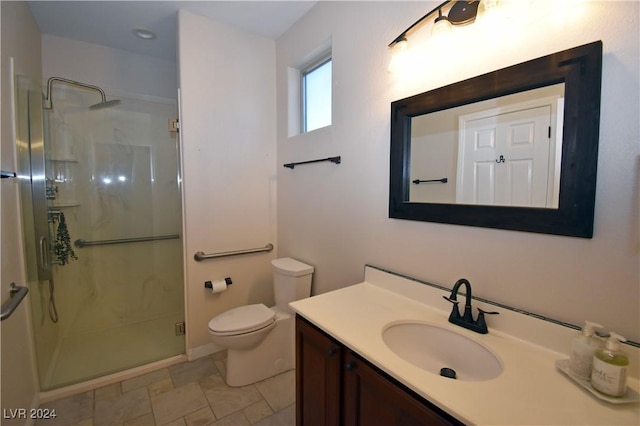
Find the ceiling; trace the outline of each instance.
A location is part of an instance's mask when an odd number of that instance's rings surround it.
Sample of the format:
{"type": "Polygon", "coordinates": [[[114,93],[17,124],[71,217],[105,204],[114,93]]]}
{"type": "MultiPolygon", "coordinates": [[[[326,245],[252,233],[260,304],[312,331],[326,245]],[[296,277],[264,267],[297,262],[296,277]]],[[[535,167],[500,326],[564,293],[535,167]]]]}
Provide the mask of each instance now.
{"type": "Polygon", "coordinates": [[[237,1],[29,1],[29,6],[42,33],[102,45],[135,53],[172,60],[176,58],[176,17],[178,10],[182,9],[195,13],[267,38],[276,39],[288,29],[310,9],[315,5],[316,1],[237,1]],[[133,35],[133,28],[143,28],[153,31],[158,37],[152,40],[144,40],[133,35]]]}

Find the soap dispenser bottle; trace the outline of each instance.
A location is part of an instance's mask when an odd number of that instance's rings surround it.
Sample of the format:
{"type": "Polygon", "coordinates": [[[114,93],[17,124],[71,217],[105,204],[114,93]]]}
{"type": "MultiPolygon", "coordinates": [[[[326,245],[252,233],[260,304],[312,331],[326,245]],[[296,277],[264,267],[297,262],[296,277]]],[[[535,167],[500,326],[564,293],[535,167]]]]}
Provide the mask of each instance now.
{"type": "Polygon", "coordinates": [[[593,358],[593,364],[591,377],[591,381],[593,388],[607,395],[615,397],[620,397],[624,396],[626,392],[627,372],[629,361],[628,356],[620,350],[620,342],[627,341],[624,337],[612,332],[606,343],[605,348],[596,351],[593,358]]]}
{"type": "Polygon", "coordinates": [[[602,341],[594,337],[595,328],[603,328],[598,324],[586,320],[581,332],[572,340],[571,347],[571,352],[569,362],[569,371],[574,375],[585,380],[589,380],[591,376],[593,357],[595,352],[604,346],[602,341]]]}

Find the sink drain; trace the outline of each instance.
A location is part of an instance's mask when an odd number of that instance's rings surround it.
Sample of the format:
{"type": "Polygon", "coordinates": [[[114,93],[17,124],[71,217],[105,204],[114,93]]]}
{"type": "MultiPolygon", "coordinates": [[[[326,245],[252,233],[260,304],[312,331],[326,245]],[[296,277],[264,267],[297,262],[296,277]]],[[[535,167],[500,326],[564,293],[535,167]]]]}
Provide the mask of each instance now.
{"type": "Polygon", "coordinates": [[[441,368],[440,373],[441,376],[453,379],[456,379],[457,377],[456,371],[450,368],[444,367],[446,368],[441,368]]]}

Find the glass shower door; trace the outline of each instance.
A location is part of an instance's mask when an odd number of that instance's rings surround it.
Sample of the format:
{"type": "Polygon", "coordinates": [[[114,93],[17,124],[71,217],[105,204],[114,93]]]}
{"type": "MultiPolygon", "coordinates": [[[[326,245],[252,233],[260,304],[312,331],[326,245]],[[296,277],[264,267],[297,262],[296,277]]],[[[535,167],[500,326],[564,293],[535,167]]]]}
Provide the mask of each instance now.
{"type": "Polygon", "coordinates": [[[179,178],[177,138],[168,128],[168,119],[177,115],[175,101],[152,99],[122,98],[119,105],[93,111],[87,107],[96,103],[96,93],[74,87],[58,86],[52,92],[52,109],[45,110],[46,194],[47,214],[49,222],[51,286],[43,285],[41,299],[52,301],[36,320],[49,323],[46,329],[55,328],[56,335],[54,347],[46,350],[50,355],[45,372],[41,371],[42,389],[50,389],[82,381],[184,353],[184,335],[175,332],[184,320],[183,274],[181,228],[182,217],[179,178]]]}

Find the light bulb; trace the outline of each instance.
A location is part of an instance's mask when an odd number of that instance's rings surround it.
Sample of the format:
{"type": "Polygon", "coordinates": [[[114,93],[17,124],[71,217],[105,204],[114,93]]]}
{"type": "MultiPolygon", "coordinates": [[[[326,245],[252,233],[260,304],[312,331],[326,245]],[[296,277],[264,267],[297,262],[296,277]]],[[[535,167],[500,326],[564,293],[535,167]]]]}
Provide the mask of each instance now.
{"type": "Polygon", "coordinates": [[[451,22],[447,19],[449,18],[442,16],[442,12],[439,8],[438,13],[438,17],[434,20],[434,24],[431,32],[432,36],[439,36],[443,34],[451,31],[452,27],[451,22]]]}
{"type": "Polygon", "coordinates": [[[406,39],[402,39],[394,44],[392,48],[392,57],[388,66],[388,72],[395,73],[402,70],[405,67],[408,60],[408,43],[406,39]]]}
{"type": "Polygon", "coordinates": [[[483,0],[482,4],[483,4],[485,12],[489,11],[494,8],[498,6],[499,0],[483,0]]]}

